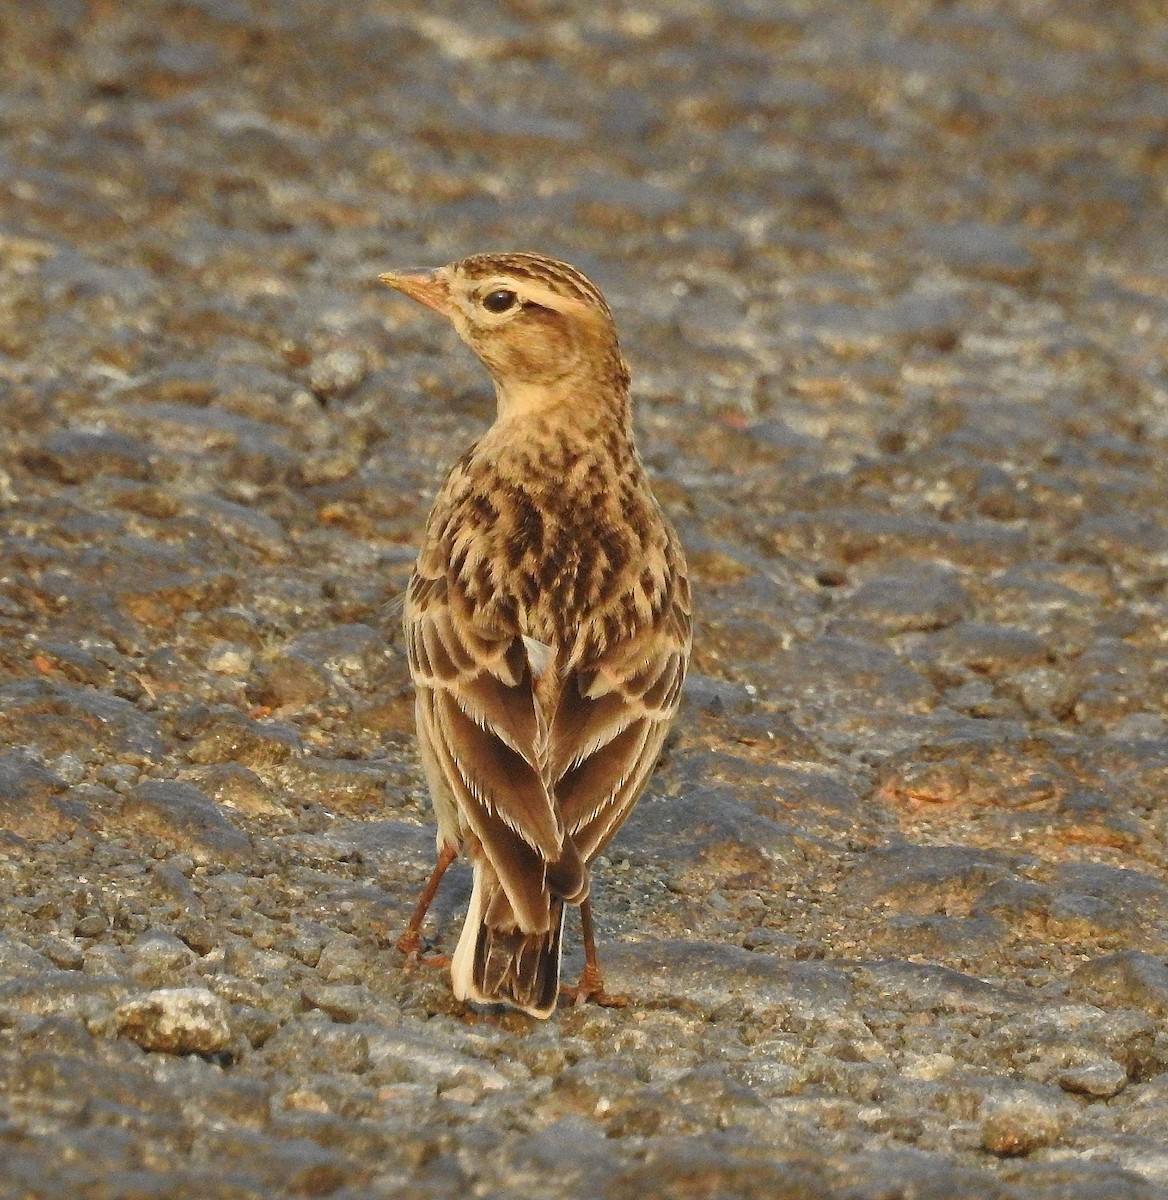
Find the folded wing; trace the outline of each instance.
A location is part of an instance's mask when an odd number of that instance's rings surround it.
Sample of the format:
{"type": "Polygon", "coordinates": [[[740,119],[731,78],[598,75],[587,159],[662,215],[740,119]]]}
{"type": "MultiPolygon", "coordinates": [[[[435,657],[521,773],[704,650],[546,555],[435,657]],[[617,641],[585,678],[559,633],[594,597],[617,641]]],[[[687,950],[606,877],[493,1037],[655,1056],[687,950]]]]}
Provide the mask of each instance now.
{"type": "Polygon", "coordinates": [[[688,590],[683,577],[672,580],[671,598],[658,621],[628,640],[611,647],[566,679],[549,733],[549,772],[565,829],[586,863],[599,854],[629,814],[655,765],[680,699],[691,644],[691,621],[688,590]]]}
{"type": "Polygon", "coordinates": [[[470,605],[445,574],[417,572],[410,584],[405,621],[407,653],[417,689],[422,740],[454,797],[463,823],[480,843],[495,870],[521,930],[545,932],[550,918],[549,878],[559,894],[570,901],[583,886],[583,869],[570,844],[566,848],[564,827],[546,780],[548,725],[534,696],[533,675],[546,667],[540,645],[511,631],[486,629],[472,619],[470,605]]]}

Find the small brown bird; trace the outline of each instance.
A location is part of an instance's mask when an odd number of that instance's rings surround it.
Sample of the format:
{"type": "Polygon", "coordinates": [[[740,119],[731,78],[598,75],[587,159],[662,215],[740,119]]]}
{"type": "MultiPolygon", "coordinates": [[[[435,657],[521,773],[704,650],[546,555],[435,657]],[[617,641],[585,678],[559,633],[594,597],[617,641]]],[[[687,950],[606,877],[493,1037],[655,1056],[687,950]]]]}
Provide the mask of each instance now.
{"type": "Polygon", "coordinates": [[[691,645],[691,605],[683,551],[650,489],[632,437],[628,376],[609,308],[597,288],[576,269],[535,253],[479,254],[430,272],[385,273],[379,280],[446,316],[489,371],[497,396],[496,422],[451,469],[434,503],[406,598],[404,620],[421,755],[437,818],[438,861],[399,946],[416,952],[420,927],[444,872],[462,847],[474,869],[468,915],[450,965],[458,999],[511,1005],[538,1017],[548,1017],[558,1002],[564,904],[581,906],[586,966],[576,995],[606,1002],[591,920],[589,866],[626,819],[647,782],[679,703],[691,645]]]}

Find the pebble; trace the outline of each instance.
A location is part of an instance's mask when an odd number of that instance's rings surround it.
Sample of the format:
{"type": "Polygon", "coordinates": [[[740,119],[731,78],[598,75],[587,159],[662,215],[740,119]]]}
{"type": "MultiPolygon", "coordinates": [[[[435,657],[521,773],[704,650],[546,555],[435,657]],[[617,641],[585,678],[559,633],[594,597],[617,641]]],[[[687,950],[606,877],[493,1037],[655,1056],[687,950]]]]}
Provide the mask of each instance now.
{"type": "Polygon", "coordinates": [[[1127,950],[1095,957],[1077,966],[1071,976],[1071,983],[1076,992],[1107,1005],[1132,1005],[1157,1018],[1168,1018],[1168,965],[1162,957],[1136,951],[1127,950]]]}
{"type": "Polygon", "coordinates": [[[310,386],[317,396],[327,399],[339,398],[349,394],[361,383],[368,371],[364,355],[357,350],[343,349],[334,349],[313,361],[310,367],[310,386]]]}
{"type": "Polygon", "coordinates": [[[840,617],[872,622],[885,634],[935,630],[954,625],[966,615],[969,605],[967,594],[958,581],[944,572],[912,569],[903,573],[868,580],[833,610],[840,617]]]}
{"type": "Polygon", "coordinates": [[[990,1153],[1004,1157],[1024,1156],[1054,1144],[1059,1138],[1066,1123],[1066,1118],[1058,1105],[1041,1094],[1023,1091],[992,1098],[984,1103],[979,1123],[980,1145],[990,1153]]]}
{"type": "Polygon", "coordinates": [[[14,835],[41,840],[52,837],[68,823],[67,815],[55,801],[66,789],[68,783],[25,752],[11,751],[0,755],[0,813],[3,817],[3,827],[14,835]]]}
{"type": "Polygon", "coordinates": [[[218,1054],[228,1049],[233,1037],[227,1007],[222,1000],[207,988],[198,987],[159,988],[120,1004],[114,1015],[115,1028],[120,1035],[130,1038],[145,1050],[179,1054],[218,1054]]]}
{"type": "Polygon", "coordinates": [[[179,851],[188,853],[198,862],[236,858],[246,855],[251,845],[249,836],[232,825],[223,812],[198,787],[175,780],[148,780],[127,791],[121,817],[130,827],[141,833],[160,838],[179,851]]]}
{"type": "Polygon", "coordinates": [[[208,669],[222,675],[237,677],[246,676],[250,671],[253,659],[252,651],[248,647],[224,643],[218,643],[212,647],[205,660],[208,669]]]}
{"type": "Polygon", "coordinates": [[[1064,1090],[1096,1098],[1106,1099],[1117,1095],[1128,1085],[1128,1073],[1122,1065],[1113,1061],[1105,1060],[1066,1068],[1058,1074],[1057,1081],[1064,1090]]]}
{"type": "Polygon", "coordinates": [[[167,930],[151,929],[140,935],[129,948],[129,967],[132,978],[141,985],[157,985],[173,982],[194,962],[196,955],[182,940],[167,930]]]}

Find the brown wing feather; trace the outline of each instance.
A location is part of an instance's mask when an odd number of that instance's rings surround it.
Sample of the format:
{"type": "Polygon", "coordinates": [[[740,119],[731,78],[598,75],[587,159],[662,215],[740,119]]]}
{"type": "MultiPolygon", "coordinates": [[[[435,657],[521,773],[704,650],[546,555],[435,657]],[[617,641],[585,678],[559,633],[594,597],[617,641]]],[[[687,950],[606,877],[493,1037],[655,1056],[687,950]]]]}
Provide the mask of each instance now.
{"type": "Polygon", "coordinates": [[[484,803],[478,783],[468,778],[458,741],[459,736],[466,733],[467,720],[447,696],[426,688],[423,704],[429,747],[453,795],[464,820],[480,843],[506,895],[519,928],[528,932],[547,930],[550,910],[550,897],[546,884],[547,857],[521,837],[497,811],[484,803]]]}
{"type": "Polygon", "coordinates": [[[569,827],[570,834],[585,861],[591,860],[617,831],[634,805],[654,765],[666,732],[666,726],[640,720],[633,723],[603,748],[571,770],[560,783],[559,791],[575,819],[569,827]]]}
{"type": "Polygon", "coordinates": [[[429,693],[420,711],[434,755],[456,798],[463,819],[483,844],[519,914],[531,912],[536,895],[543,895],[545,917],[547,906],[544,878],[547,864],[562,858],[564,829],[540,766],[546,759],[547,726],[534,699],[532,678],[521,637],[475,627],[456,582],[439,574],[427,575],[420,563],[408,595],[405,620],[407,656],[419,695],[429,693]]]}
{"type": "Polygon", "coordinates": [[[585,861],[590,861],[616,832],[637,800],[653,768],[680,700],[691,640],[688,592],[683,576],[672,579],[673,601],[660,622],[631,640],[614,646],[566,681],[549,736],[550,771],[565,828],[585,861]]]}
{"type": "Polygon", "coordinates": [[[464,813],[477,834],[479,810],[500,820],[547,860],[559,858],[563,838],[563,827],[549,802],[547,789],[538,772],[490,728],[484,728],[463,710],[458,696],[448,691],[435,691],[433,702],[435,724],[448,748],[456,769],[473,802],[464,813]]]}

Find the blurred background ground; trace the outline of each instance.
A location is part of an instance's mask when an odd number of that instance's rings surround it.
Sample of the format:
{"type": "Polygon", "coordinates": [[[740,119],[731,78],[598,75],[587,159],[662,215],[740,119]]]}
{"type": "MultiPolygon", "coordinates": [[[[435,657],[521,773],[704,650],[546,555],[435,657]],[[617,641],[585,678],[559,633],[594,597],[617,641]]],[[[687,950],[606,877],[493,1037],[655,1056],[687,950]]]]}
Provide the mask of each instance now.
{"type": "MultiPolygon", "coordinates": [[[[12,1197],[937,1197],[1168,1196],[1168,484],[1163,466],[1168,435],[1168,24],[1159,3],[684,0],[667,4],[340,2],[41,3],[0,5],[0,1191],[12,1197]],[[482,249],[533,249],[570,258],[607,290],[634,373],[641,449],[689,551],[700,607],[688,702],[653,787],[597,872],[601,955],[632,1008],[563,1010],[547,1023],[461,1010],[443,973],[411,968],[391,946],[434,853],[395,605],[440,474],[492,415],[484,373],[439,320],[374,285],[380,269],[440,263],[482,249]]],[[[437,948],[453,946],[468,880],[453,872],[428,928],[437,948]]]]}

